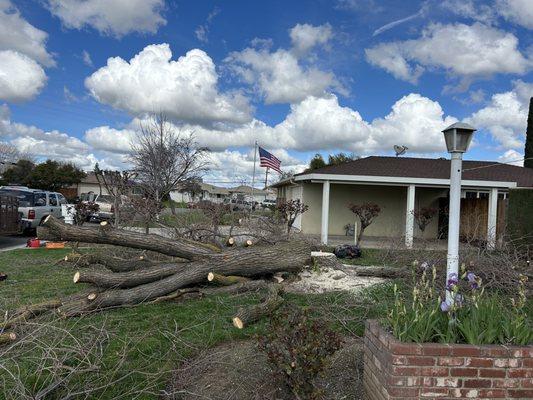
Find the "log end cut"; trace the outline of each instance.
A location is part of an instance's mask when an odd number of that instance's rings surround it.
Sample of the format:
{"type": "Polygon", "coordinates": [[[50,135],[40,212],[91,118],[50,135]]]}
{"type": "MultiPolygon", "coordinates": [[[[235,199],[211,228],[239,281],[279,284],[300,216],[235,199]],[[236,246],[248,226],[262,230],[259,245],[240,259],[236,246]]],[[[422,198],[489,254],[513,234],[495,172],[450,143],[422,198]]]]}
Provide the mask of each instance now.
{"type": "Polygon", "coordinates": [[[238,317],[235,317],[231,320],[233,321],[233,325],[238,329],[242,329],[244,328],[244,324],[242,320],[238,317]]]}
{"type": "Polygon", "coordinates": [[[80,273],[79,271],[75,273],[73,278],[73,282],[75,283],[79,282],[80,277],[80,273]]]}

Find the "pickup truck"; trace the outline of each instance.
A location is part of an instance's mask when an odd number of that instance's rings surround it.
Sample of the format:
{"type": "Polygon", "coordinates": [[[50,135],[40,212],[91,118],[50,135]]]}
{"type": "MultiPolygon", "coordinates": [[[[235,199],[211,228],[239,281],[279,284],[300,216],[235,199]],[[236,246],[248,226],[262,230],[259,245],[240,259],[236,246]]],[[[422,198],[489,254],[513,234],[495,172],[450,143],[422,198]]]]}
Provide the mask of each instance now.
{"type": "Polygon", "coordinates": [[[18,211],[18,202],[17,198],[13,196],[0,194],[0,235],[9,235],[16,234],[20,233],[21,229],[21,217],[18,211]]]}

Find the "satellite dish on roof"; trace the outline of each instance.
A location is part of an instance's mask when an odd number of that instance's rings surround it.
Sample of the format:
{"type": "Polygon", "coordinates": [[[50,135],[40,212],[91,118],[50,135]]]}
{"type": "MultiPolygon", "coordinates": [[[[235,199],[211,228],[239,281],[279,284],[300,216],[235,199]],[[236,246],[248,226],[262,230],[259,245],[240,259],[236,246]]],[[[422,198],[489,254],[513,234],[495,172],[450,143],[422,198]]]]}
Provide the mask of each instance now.
{"type": "Polygon", "coordinates": [[[408,150],[408,147],[399,145],[394,145],[393,147],[397,157],[401,155],[405,154],[406,150],[408,150]]]}

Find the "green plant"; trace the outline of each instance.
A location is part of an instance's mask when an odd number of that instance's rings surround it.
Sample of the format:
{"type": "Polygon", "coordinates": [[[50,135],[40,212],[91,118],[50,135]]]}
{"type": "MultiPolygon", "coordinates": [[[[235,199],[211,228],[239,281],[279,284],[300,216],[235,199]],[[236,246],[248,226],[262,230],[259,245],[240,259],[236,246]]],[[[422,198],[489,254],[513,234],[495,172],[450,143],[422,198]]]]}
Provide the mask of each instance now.
{"type": "Polygon", "coordinates": [[[310,319],[308,311],[296,307],[276,314],[271,319],[267,335],[259,339],[259,348],[267,353],[268,360],[274,366],[274,373],[281,376],[298,399],[313,400],[322,398],[321,392],[314,384],[314,379],[323,372],[327,364],[329,356],[339,349],[342,342],[341,337],[333,331],[323,322],[310,319]]]}
{"type": "Polygon", "coordinates": [[[511,301],[512,307],[505,305],[497,294],[486,292],[482,286],[481,278],[463,267],[460,279],[454,272],[448,276],[446,289],[449,294],[447,300],[436,288],[436,267],[431,267],[431,278],[428,278],[429,267],[425,262],[421,266],[422,271],[420,274],[417,261],[413,265],[413,282],[409,300],[395,285],[394,291],[395,301],[388,311],[387,322],[394,336],[401,341],[422,343],[438,341],[447,343],[490,344],[508,344],[525,345],[533,342],[533,328],[531,319],[526,309],[526,287],[527,277],[521,276],[517,292],[519,297],[511,301]]]}

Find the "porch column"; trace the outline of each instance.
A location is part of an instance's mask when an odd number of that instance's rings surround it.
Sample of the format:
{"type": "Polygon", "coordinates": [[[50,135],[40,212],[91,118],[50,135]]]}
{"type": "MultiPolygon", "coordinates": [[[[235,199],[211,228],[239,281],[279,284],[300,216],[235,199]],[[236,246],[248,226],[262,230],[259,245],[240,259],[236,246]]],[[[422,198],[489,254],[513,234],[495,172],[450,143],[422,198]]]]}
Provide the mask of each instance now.
{"type": "Polygon", "coordinates": [[[494,249],[496,246],[497,214],[498,194],[498,188],[492,188],[489,194],[488,215],[487,238],[487,249],[494,249]]]}
{"type": "Polygon", "coordinates": [[[405,245],[408,249],[413,247],[414,227],[414,216],[413,214],[415,206],[415,185],[409,185],[407,189],[406,215],[405,232],[405,245]]]}
{"type": "Polygon", "coordinates": [[[328,235],[329,213],[329,205],[330,185],[330,181],[324,181],[323,185],[322,202],[321,226],[321,244],[328,244],[328,235]]]}

